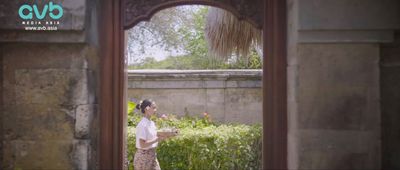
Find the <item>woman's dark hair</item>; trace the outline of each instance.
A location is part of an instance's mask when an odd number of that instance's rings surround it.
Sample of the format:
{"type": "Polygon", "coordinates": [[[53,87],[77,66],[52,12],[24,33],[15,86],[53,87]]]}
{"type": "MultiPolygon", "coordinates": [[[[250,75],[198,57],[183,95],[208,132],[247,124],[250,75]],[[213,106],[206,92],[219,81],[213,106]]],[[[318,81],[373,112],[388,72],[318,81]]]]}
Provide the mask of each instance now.
{"type": "Polygon", "coordinates": [[[152,106],[150,105],[154,102],[150,99],[145,99],[145,100],[138,102],[140,103],[136,105],[136,109],[140,110],[142,113],[145,113],[145,108],[148,106],[152,106]]]}

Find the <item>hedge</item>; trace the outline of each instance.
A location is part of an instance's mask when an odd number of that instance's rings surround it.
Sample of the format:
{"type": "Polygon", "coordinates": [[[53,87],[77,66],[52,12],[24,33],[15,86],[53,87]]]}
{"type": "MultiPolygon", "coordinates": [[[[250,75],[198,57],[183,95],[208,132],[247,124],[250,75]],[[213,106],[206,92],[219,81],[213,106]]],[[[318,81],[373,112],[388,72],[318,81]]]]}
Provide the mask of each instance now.
{"type": "MultiPolygon", "coordinates": [[[[219,126],[212,126],[199,129],[187,128],[181,129],[179,136],[166,140],[161,142],[157,148],[157,156],[162,169],[261,169],[261,126],[233,125],[221,125],[219,126]]],[[[130,161],[136,151],[135,142],[135,127],[128,127],[128,154],[130,161]]]]}
{"type": "MultiPolygon", "coordinates": [[[[261,138],[262,129],[261,125],[225,124],[217,124],[212,121],[208,113],[203,113],[201,118],[186,116],[178,119],[173,115],[163,115],[162,118],[153,117],[152,119],[156,122],[158,128],[167,127],[176,127],[180,129],[179,135],[161,142],[159,144],[157,148],[157,155],[161,168],[165,170],[174,169],[186,169],[184,170],[199,169],[244,169],[248,170],[255,169],[261,169],[261,158],[262,150],[261,146],[262,136],[261,138]]],[[[141,114],[135,113],[132,107],[136,106],[133,102],[129,102],[128,115],[128,135],[127,139],[128,147],[128,159],[130,162],[130,169],[132,169],[133,161],[133,157],[136,151],[136,145],[135,128],[137,124],[141,119],[141,114]]]]}

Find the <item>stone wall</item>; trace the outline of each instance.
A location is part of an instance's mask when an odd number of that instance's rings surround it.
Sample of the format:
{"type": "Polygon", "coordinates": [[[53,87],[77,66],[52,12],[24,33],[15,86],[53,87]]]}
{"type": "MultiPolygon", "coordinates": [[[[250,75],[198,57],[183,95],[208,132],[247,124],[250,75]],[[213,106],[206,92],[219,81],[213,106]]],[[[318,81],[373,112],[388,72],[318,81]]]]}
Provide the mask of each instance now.
{"type": "MultiPolygon", "coordinates": [[[[2,92],[1,96],[4,108],[1,113],[1,142],[4,146],[0,148],[0,169],[96,169],[98,165],[98,130],[99,124],[97,112],[98,95],[99,59],[97,53],[98,46],[97,15],[97,0],[87,0],[51,1],[57,3],[63,3],[64,15],[60,20],[60,24],[57,31],[23,31],[17,11],[19,6],[27,1],[20,0],[3,2],[0,5],[0,36],[1,76],[2,92]]],[[[40,4],[45,1],[36,1],[40,4]]]]}
{"type": "Polygon", "coordinates": [[[187,114],[195,116],[201,116],[205,112],[209,113],[213,120],[226,123],[231,122],[251,124],[256,123],[262,123],[262,107],[261,70],[249,70],[245,71],[221,70],[197,71],[193,70],[189,71],[141,70],[130,71],[128,75],[128,97],[132,100],[136,101],[148,98],[155,100],[158,106],[158,114],[168,114],[172,113],[181,116],[187,114]]]}
{"type": "Polygon", "coordinates": [[[3,55],[1,44],[0,46],[0,162],[2,162],[3,158],[3,125],[3,92],[3,60],[2,53],[3,55]]]}
{"type": "Polygon", "coordinates": [[[372,0],[289,0],[288,7],[288,41],[288,109],[289,127],[288,142],[289,154],[288,163],[289,169],[381,169],[381,112],[380,75],[379,59],[381,54],[380,44],[394,42],[393,30],[400,28],[399,17],[399,2],[395,0],[376,1],[372,0]]]}
{"type": "Polygon", "coordinates": [[[299,76],[297,93],[298,99],[297,135],[299,136],[299,169],[306,169],[310,168],[321,169],[344,169],[348,168],[353,169],[358,169],[379,168],[380,152],[380,129],[379,92],[379,70],[378,66],[379,52],[379,46],[366,44],[301,44],[299,50],[298,76],[299,76]]]}
{"type": "Polygon", "coordinates": [[[3,46],[4,104],[3,121],[4,134],[3,138],[4,159],[2,164],[4,169],[20,168],[25,169],[33,168],[40,169],[44,168],[55,169],[87,169],[89,162],[91,124],[96,112],[96,105],[95,88],[91,87],[94,83],[95,72],[87,64],[91,57],[95,57],[91,49],[82,45],[25,44],[8,44],[3,46]]]}
{"type": "Polygon", "coordinates": [[[399,136],[400,128],[400,122],[399,124],[400,116],[400,71],[400,32],[396,32],[395,41],[394,43],[386,44],[381,45],[380,76],[381,90],[382,132],[382,169],[400,169],[400,145],[399,147],[400,140],[399,136]]]}

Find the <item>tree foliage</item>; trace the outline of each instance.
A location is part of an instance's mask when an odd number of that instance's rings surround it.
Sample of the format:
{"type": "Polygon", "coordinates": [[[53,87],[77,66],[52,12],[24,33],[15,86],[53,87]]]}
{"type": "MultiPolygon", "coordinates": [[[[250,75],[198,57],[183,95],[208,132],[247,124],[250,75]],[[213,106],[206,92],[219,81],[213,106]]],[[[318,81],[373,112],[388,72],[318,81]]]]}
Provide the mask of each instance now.
{"type": "Polygon", "coordinates": [[[198,56],[189,55],[169,57],[164,60],[158,61],[151,57],[147,58],[140,63],[129,66],[129,69],[176,69],[180,70],[197,69],[260,69],[262,65],[260,58],[253,49],[249,58],[248,62],[240,58],[236,61],[232,61],[228,62],[219,61],[213,58],[197,57],[198,56]]]}
{"type": "Polygon", "coordinates": [[[150,46],[151,47],[156,48],[167,51],[176,51],[183,50],[182,34],[178,30],[183,27],[190,28],[192,24],[191,20],[192,15],[191,15],[196,8],[191,8],[187,6],[182,6],[180,7],[168,8],[157,13],[152,17],[150,21],[145,22],[141,22],[132,28],[128,30],[128,42],[127,51],[129,58],[127,59],[133,62],[137,62],[142,60],[145,58],[138,58],[142,54],[148,52],[150,46]]]}
{"type": "Polygon", "coordinates": [[[140,53],[144,52],[146,46],[158,46],[168,51],[183,51],[186,55],[171,56],[161,61],[157,61],[151,56],[140,59],[135,58],[134,64],[130,64],[129,69],[260,69],[262,64],[260,58],[255,49],[252,49],[247,61],[246,57],[233,55],[226,61],[217,57],[209,55],[209,53],[204,31],[205,27],[206,16],[209,8],[205,6],[184,6],[182,7],[170,8],[162,11],[153,16],[150,22],[143,22],[133,29],[129,31],[129,42],[128,51],[131,55],[136,56],[140,53]]]}

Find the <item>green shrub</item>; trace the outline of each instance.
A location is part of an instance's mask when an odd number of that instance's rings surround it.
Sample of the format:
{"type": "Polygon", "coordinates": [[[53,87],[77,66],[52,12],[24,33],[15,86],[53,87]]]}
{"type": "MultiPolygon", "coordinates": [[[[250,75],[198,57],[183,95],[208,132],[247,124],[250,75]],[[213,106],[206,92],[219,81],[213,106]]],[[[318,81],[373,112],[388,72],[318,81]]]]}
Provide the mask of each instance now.
{"type": "MultiPolygon", "coordinates": [[[[162,169],[261,169],[261,132],[262,130],[260,125],[219,125],[212,122],[206,114],[203,118],[199,118],[186,116],[178,119],[170,116],[167,118],[152,118],[156,123],[158,128],[163,127],[178,127],[180,130],[180,134],[173,138],[161,142],[157,148],[157,156],[162,169]]],[[[133,162],[133,156],[136,151],[135,142],[135,127],[141,118],[141,114],[130,114],[130,122],[128,128],[128,159],[133,162]]]]}
{"type": "MultiPolygon", "coordinates": [[[[197,117],[193,117],[186,115],[185,116],[178,119],[174,114],[166,115],[165,114],[166,118],[163,118],[154,116],[151,118],[156,124],[158,128],[169,127],[175,127],[180,129],[183,128],[199,128],[211,126],[215,126],[217,125],[213,122],[211,120],[207,113],[203,113],[202,118],[197,117]]],[[[136,110],[135,109],[136,104],[133,102],[128,101],[128,126],[136,127],[137,125],[140,121],[143,115],[136,110]]]]}
{"type": "MultiPolygon", "coordinates": [[[[179,136],[169,139],[160,143],[157,149],[158,158],[160,165],[163,169],[260,169],[261,151],[261,127],[259,126],[235,125],[223,125],[216,127],[207,127],[200,129],[194,129],[188,128],[182,129],[179,136]]],[[[129,155],[131,160],[136,151],[135,144],[135,127],[129,127],[128,131],[129,155]]]]}

